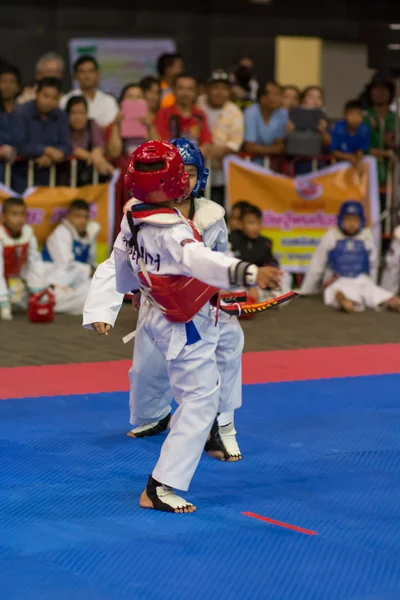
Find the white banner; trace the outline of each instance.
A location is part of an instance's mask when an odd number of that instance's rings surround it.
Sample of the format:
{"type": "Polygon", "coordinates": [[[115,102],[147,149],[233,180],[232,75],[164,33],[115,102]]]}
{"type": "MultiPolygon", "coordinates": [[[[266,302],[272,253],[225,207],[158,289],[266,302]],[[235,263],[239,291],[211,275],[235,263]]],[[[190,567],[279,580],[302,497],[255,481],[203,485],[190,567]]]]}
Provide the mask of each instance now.
{"type": "Polygon", "coordinates": [[[156,70],[157,61],[160,54],[175,52],[177,47],[173,39],[142,39],[132,38],[124,39],[102,38],[77,38],[69,40],[69,50],[71,70],[75,61],[82,55],[91,55],[98,61],[101,71],[101,89],[118,97],[123,86],[128,83],[136,83],[143,77],[147,75],[157,75],[156,70]]]}

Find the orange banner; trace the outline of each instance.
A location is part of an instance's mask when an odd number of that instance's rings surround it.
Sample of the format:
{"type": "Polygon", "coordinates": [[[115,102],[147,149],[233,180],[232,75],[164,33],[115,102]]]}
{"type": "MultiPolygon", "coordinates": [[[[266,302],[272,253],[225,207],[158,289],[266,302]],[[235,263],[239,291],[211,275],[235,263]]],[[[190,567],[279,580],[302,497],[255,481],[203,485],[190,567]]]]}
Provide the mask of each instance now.
{"type": "MultiPolygon", "coordinates": [[[[97,185],[88,185],[80,188],[60,187],[40,187],[32,188],[25,193],[24,198],[27,208],[27,221],[33,228],[41,248],[53,229],[66,215],[68,207],[72,200],[82,199],[89,203],[91,218],[99,223],[101,227],[97,240],[97,259],[99,263],[107,258],[113,242],[114,230],[115,200],[115,184],[114,177],[111,182],[97,185]]],[[[12,195],[17,196],[14,192],[1,184],[0,189],[0,201],[12,195]]]]}
{"type": "MultiPolygon", "coordinates": [[[[364,160],[362,175],[358,173],[346,163],[341,163],[301,177],[291,178],[277,174],[253,163],[234,157],[228,157],[225,161],[228,203],[231,206],[237,202],[243,200],[255,205],[262,211],[262,234],[272,239],[275,253],[284,269],[294,272],[305,272],[309,263],[313,252],[326,230],[336,224],[336,218],[340,205],[347,200],[357,200],[363,203],[369,225],[379,222],[379,196],[376,159],[370,156],[364,160]]],[[[380,228],[376,226],[377,241],[379,241],[380,228]]]]}

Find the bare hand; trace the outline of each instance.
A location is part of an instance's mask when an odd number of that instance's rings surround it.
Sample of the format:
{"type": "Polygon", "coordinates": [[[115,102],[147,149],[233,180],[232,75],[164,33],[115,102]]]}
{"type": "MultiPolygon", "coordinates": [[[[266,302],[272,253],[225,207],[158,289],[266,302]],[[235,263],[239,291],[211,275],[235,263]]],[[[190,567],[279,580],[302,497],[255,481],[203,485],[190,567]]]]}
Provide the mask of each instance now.
{"type": "Polygon", "coordinates": [[[50,146],[45,148],[45,155],[47,155],[54,162],[61,162],[64,158],[64,154],[62,151],[50,146]]]}
{"type": "Polygon", "coordinates": [[[94,166],[98,172],[102,175],[108,175],[112,174],[113,170],[114,170],[112,165],[104,158],[100,158],[98,159],[94,159],[93,162],[94,166]]]}
{"type": "Polygon", "coordinates": [[[140,118],[140,120],[145,126],[149,127],[153,124],[154,120],[154,115],[150,114],[152,113],[147,113],[147,114],[140,118]]]}
{"type": "Polygon", "coordinates": [[[286,133],[293,133],[291,132],[295,131],[295,126],[293,122],[289,120],[286,124],[285,130],[286,128],[286,133]]]}
{"type": "Polygon", "coordinates": [[[212,145],[207,143],[199,147],[202,153],[205,158],[211,158],[212,156],[212,145]]]}
{"type": "Polygon", "coordinates": [[[280,280],[282,273],[278,268],[270,266],[266,266],[258,268],[257,279],[257,283],[261,289],[271,288],[274,289],[278,289],[280,286],[280,280]]]}
{"type": "Polygon", "coordinates": [[[104,323],[99,322],[95,322],[91,324],[91,325],[98,335],[105,335],[107,336],[111,328],[111,325],[104,323]]]}
{"type": "Polygon", "coordinates": [[[35,162],[37,165],[38,166],[42,168],[46,168],[50,167],[53,163],[52,159],[48,155],[44,154],[36,159],[35,162]]]}
{"type": "Polygon", "coordinates": [[[119,125],[121,123],[125,116],[122,110],[120,110],[117,114],[114,121],[114,124],[118,124],[119,125]]]}
{"type": "Polygon", "coordinates": [[[140,291],[134,294],[132,298],[132,305],[135,311],[139,311],[140,307],[141,295],[140,291]]]}
{"type": "Polygon", "coordinates": [[[322,119],[319,121],[318,128],[319,133],[323,134],[326,132],[328,124],[326,120],[322,119]]]}
{"type": "Polygon", "coordinates": [[[16,152],[14,148],[12,146],[6,145],[1,145],[0,148],[0,157],[4,159],[8,162],[13,162],[16,156],[16,152]]]}

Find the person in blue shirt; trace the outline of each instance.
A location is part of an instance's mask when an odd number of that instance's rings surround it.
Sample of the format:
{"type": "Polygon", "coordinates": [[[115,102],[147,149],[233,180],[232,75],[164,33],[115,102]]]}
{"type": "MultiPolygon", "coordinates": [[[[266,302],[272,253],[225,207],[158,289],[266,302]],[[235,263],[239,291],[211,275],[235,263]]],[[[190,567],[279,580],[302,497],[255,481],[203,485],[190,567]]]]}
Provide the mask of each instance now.
{"type": "Polygon", "coordinates": [[[368,125],[363,122],[363,115],[361,103],[357,99],[346,103],[344,111],[344,120],[337,122],[333,128],[331,149],[333,156],[339,160],[350,162],[354,168],[359,168],[364,157],[369,152],[370,144],[370,129],[368,125]]]}
{"type": "Polygon", "coordinates": [[[288,121],[288,113],[286,109],[282,107],[282,96],[280,87],[274,82],[267,82],[260,86],[258,92],[258,102],[244,110],[244,151],[259,158],[256,161],[262,164],[264,157],[282,154],[284,151],[284,139],[286,136],[286,125],[288,121]]]}
{"type": "MultiPolygon", "coordinates": [[[[48,185],[49,177],[49,167],[63,161],[71,152],[71,144],[69,124],[67,114],[58,108],[62,89],[62,81],[56,78],[50,77],[39,80],[36,99],[19,106],[15,110],[16,125],[19,139],[17,144],[18,156],[22,158],[33,159],[35,163],[35,173],[34,184],[48,185]]],[[[18,165],[20,178],[24,176],[25,180],[19,183],[26,186],[26,164],[18,165]]]]}

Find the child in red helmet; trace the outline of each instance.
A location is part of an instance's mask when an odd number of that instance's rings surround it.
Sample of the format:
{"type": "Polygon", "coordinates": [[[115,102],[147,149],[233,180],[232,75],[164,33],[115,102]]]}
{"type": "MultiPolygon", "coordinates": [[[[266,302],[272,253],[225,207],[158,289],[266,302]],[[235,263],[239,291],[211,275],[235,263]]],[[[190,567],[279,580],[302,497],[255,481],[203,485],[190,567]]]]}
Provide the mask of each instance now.
{"type": "Polygon", "coordinates": [[[126,177],[126,187],[140,203],[132,202],[121,224],[122,240],[114,249],[118,292],[125,293],[137,287],[133,266],[139,264],[140,289],[146,298],[138,327],[143,327],[167,361],[171,391],[179,406],[171,420],[171,430],[162,447],[159,459],[140,498],[140,506],[171,512],[186,513],[195,511],[194,506],[176,494],[173,489],[187,490],[211,430],[215,427],[217,414],[226,408],[220,404],[220,378],[217,368],[215,353],[219,333],[209,301],[220,288],[227,289],[239,286],[279,286],[279,270],[273,267],[260,268],[206,248],[189,220],[185,219],[176,208],[180,200],[188,195],[189,184],[179,152],[172,144],[154,141],[143,144],[133,153],[126,177]]]}

